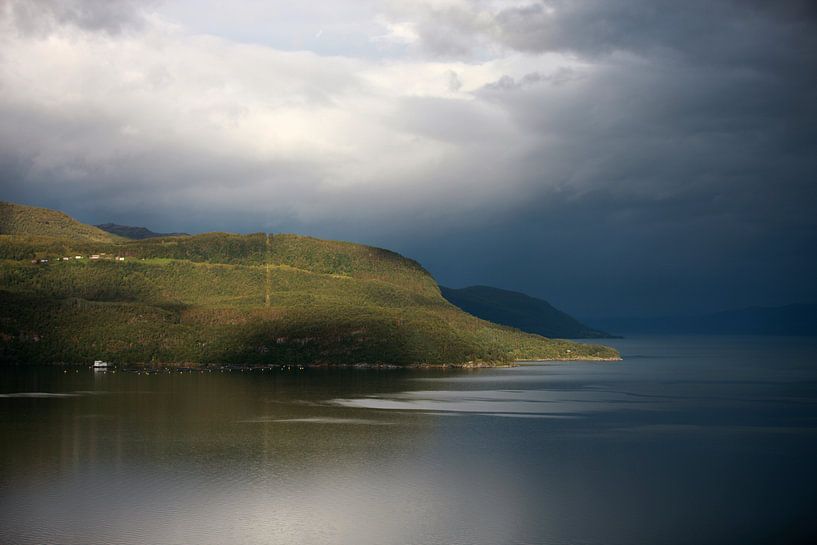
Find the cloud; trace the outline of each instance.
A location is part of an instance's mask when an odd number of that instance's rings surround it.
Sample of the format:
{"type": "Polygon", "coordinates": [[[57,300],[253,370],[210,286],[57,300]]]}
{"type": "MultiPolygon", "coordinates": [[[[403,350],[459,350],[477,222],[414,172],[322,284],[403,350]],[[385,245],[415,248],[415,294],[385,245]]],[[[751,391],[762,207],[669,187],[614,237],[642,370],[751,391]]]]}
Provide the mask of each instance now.
{"type": "Polygon", "coordinates": [[[158,4],[159,0],[7,0],[0,8],[0,16],[9,19],[17,30],[24,33],[47,34],[59,26],[68,25],[88,31],[102,31],[111,34],[118,34],[128,29],[141,28],[145,22],[145,9],[158,4]]]}
{"type": "MultiPolygon", "coordinates": [[[[406,248],[453,284],[484,275],[507,287],[537,292],[543,278],[576,299],[593,300],[588,259],[548,261],[557,247],[566,256],[571,245],[604,241],[606,259],[653,260],[643,272],[617,263],[618,292],[638,290],[638,283],[661,286],[671,262],[704,284],[750,266],[768,283],[784,277],[786,268],[817,273],[817,263],[793,255],[816,237],[813,203],[817,201],[817,51],[814,10],[808,2],[650,2],[646,0],[561,2],[435,0],[423,2],[345,2],[349,13],[318,6],[273,7],[238,3],[206,20],[197,6],[180,1],[164,3],[118,2],[6,2],[0,26],[0,198],[65,209],[87,221],[141,222],[160,230],[290,230],[406,248]],[[756,259],[783,247],[776,273],[756,259]],[[519,272],[507,273],[507,262],[530,263],[519,272]],[[479,245],[487,239],[503,248],[493,252],[479,245]],[[718,259],[731,255],[731,273],[718,259]]],[[[796,284],[802,294],[815,293],[804,281],[796,284]]]]}
{"type": "Polygon", "coordinates": [[[393,2],[392,16],[397,20],[412,20],[417,34],[428,50],[439,55],[474,53],[489,47],[502,47],[514,51],[538,53],[568,51],[578,55],[596,56],[625,50],[642,56],[665,55],[695,56],[697,62],[704,63],[714,60],[745,61],[758,60],[751,53],[761,49],[774,51],[802,40],[815,41],[807,35],[817,20],[817,8],[807,0],[792,0],[777,2],[730,0],[715,3],[704,0],[677,2],[670,0],[628,0],[613,2],[602,0],[552,0],[534,1],[439,0],[422,2],[408,1],[393,2]]]}
{"type": "Polygon", "coordinates": [[[374,36],[370,39],[374,42],[382,42],[396,44],[410,45],[415,43],[420,39],[414,28],[412,23],[408,22],[392,22],[382,17],[378,17],[377,22],[385,28],[386,32],[381,35],[374,36]]]}
{"type": "Polygon", "coordinates": [[[493,67],[410,61],[381,63],[344,57],[324,57],[308,52],[290,52],[187,33],[175,26],[154,20],[142,30],[127,35],[87,34],[66,23],[47,38],[31,34],[6,41],[7,57],[32,59],[24,64],[5,62],[0,69],[5,90],[0,107],[7,121],[0,130],[0,143],[7,159],[4,184],[17,194],[102,195],[116,204],[184,201],[188,207],[218,208],[223,212],[283,216],[299,222],[326,221],[353,214],[362,220],[387,215],[400,224],[428,206],[454,215],[484,203],[454,197],[459,191],[498,199],[504,190],[486,178],[488,171],[497,175],[510,148],[492,141],[504,131],[507,144],[515,131],[505,123],[504,113],[467,91],[498,75],[493,67]]]}

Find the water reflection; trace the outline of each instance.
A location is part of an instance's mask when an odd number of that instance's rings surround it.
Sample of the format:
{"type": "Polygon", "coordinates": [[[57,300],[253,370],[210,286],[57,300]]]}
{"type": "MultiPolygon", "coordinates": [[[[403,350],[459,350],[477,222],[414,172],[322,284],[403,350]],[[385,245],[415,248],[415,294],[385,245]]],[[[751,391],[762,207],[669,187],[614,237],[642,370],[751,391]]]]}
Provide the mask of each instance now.
{"type": "Polygon", "coordinates": [[[0,369],[0,543],[31,543],[402,543],[722,543],[809,542],[817,533],[812,507],[817,504],[817,371],[815,341],[713,339],[620,340],[625,362],[527,365],[519,368],[457,372],[428,370],[172,373],[151,374],[68,372],[52,368],[0,369]]]}
{"type": "Polygon", "coordinates": [[[446,390],[402,392],[388,397],[371,397],[352,399],[337,399],[329,402],[342,407],[408,411],[424,411],[438,414],[444,412],[479,413],[484,415],[519,416],[555,416],[578,415],[589,412],[610,410],[613,404],[618,409],[660,410],[662,401],[658,399],[646,400],[639,400],[626,393],[573,390],[537,390],[446,390]]]}

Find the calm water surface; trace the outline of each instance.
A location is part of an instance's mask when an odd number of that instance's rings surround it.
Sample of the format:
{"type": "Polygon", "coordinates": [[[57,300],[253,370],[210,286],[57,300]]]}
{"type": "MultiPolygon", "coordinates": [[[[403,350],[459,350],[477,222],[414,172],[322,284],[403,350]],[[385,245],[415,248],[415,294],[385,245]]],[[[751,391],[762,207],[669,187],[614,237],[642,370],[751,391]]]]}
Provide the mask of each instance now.
{"type": "Polygon", "coordinates": [[[740,337],[654,337],[613,340],[626,359],[616,363],[541,363],[506,369],[464,371],[392,370],[329,370],[143,374],[36,368],[0,369],[0,543],[98,543],[493,544],[688,544],[816,543],[817,531],[817,339],[740,337]]]}

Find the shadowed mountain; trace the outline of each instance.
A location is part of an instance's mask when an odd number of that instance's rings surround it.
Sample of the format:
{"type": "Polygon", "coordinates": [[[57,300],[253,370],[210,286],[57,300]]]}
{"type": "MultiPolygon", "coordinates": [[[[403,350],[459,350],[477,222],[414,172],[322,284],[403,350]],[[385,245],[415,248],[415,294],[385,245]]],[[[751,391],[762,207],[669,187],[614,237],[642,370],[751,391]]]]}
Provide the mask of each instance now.
{"type": "Polygon", "coordinates": [[[154,232],[144,227],[129,226],[112,223],[107,223],[96,225],[96,227],[106,232],[126,238],[136,240],[141,240],[149,238],[166,237],[191,236],[187,233],[160,233],[154,232]]]}
{"type": "Polygon", "coordinates": [[[19,363],[81,363],[103,358],[118,363],[329,364],[463,365],[492,364],[522,359],[617,359],[618,353],[611,348],[543,338],[473,317],[445,301],[434,278],[417,262],[385,249],[287,234],[249,234],[208,233],[195,236],[126,240],[76,222],[57,212],[45,216],[64,219],[60,237],[53,236],[53,224],[48,220],[51,236],[41,236],[43,222],[26,216],[26,210],[41,217],[44,210],[19,207],[14,234],[0,235],[0,361],[19,363]],[[109,240],[97,240],[87,234],[99,232],[109,240]],[[29,225],[37,234],[26,233],[29,225]]]}
{"type": "Polygon", "coordinates": [[[467,312],[485,320],[517,328],[523,331],[551,338],[611,338],[609,334],[589,327],[563,312],[555,308],[546,301],[521,293],[485,286],[475,286],[459,289],[454,289],[440,286],[441,292],[445,299],[467,312]]]}
{"type": "Polygon", "coordinates": [[[621,333],[674,334],[743,334],[766,335],[794,335],[813,336],[817,335],[817,304],[793,304],[779,307],[752,307],[694,316],[677,316],[597,319],[591,322],[595,325],[621,333]]]}
{"type": "Polygon", "coordinates": [[[20,235],[59,238],[74,241],[113,242],[119,238],[94,226],[83,224],[61,212],[49,209],[22,205],[0,201],[0,235],[20,235]]]}

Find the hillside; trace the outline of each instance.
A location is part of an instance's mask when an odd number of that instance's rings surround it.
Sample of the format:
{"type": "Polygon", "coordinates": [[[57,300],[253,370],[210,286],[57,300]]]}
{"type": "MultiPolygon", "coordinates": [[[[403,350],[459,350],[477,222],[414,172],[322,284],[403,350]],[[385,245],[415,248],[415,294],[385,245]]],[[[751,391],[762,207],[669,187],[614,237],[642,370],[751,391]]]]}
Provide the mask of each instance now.
{"type": "Polygon", "coordinates": [[[96,227],[106,232],[122,237],[135,240],[140,240],[148,238],[187,236],[191,236],[186,233],[160,233],[154,232],[144,227],[129,226],[112,223],[107,223],[96,225],[96,227]]]}
{"type": "Polygon", "coordinates": [[[777,307],[750,307],[707,314],[686,316],[672,316],[636,318],[612,318],[595,320],[601,325],[614,331],[626,333],[667,334],[785,335],[817,336],[817,304],[793,304],[777,307]]]}
{"type": "Polygon", "coordinates": [[[75,241],[82,240],[96,242],[113,242],[119,238],[96,227],[80,223],[64,213],[48,209],[27,206],[0,201],[0,235],[28,235],[58,238],[75,241]]]}
{"type": "Polygon", "coordinates": [[[453,304],[469,313],[489,321],[517,328],[523,331],[553,338],[610,338],[610,334],[590,328],[567,314],[553,307],[546,301],[521,293],[485,286],[475,286],[459,289],[440,287],[443,297],[453,304]]]}
{"type": "Polygon", "coordinates": [[[619,355],[610,348],[546,339],[472,317],[444,300],[434,279],[416,262],[386,250],[348,243],[291,235],[209,233],[190,237],[92,242],[80,236],[50,237],[27,235],[0,235],[0,361],[21,363],[85,363],[101,358],[120,363],[354,364],[455,364],[508,362],[517,359],[613,359],[619,355]]]}

